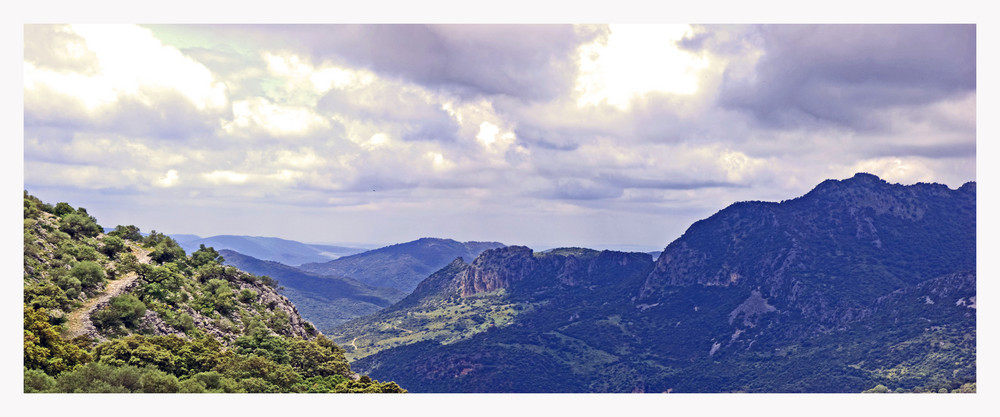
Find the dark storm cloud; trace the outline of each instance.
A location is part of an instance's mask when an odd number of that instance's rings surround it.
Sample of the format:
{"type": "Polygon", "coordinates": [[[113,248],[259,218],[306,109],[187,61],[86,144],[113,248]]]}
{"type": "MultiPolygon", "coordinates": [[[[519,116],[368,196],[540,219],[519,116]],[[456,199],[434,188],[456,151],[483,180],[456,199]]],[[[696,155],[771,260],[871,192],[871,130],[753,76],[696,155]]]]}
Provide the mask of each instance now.
{"type": "Polygon", "coordinates": [[[464,97],[501,94],[528,100],[545,100],[564,94],[572,89],[576,78],[576,51],[578,46],[593,39],[596,34],[576,30],[569,25],[310,25],[218,26],[200,29],[233,36],[260,39],[267,44],[307,53],[317,62],[328,59],[334,62],[367,68],[383,76],[393,76],[428,87],[445,89],[464,97]]]}
{"type": "MultiPolygon", "coordinates": [[[[814,123],[832,123],[858,130],[878,130],[888,127],[877,111],[899,106],[916,106],[972,92],[976,87],[976,30],[974,25],[777,25],[760,27],[745,35],[766,50],[757,64],[754,78],[727,77],[719,101],[725,107],[749,111],[766,125],[776,127],[799,126],[814,123]]],[[[712,47],[711,38],[690,40],[686,45],[712,47]]],[[[729,50],[736,43],[728,42],[729,50]]]]}

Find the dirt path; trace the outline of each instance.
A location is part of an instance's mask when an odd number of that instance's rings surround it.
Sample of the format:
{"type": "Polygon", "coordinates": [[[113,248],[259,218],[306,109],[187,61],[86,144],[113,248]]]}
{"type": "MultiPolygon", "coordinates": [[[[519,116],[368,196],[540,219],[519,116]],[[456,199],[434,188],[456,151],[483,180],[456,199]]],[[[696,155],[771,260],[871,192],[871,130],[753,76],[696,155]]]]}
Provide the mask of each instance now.
{"type": "MultiPolygon", "coordinates": [[[[137,279],[137,274],[133,271],[124,276],[109,282],[103,291],[96,296],[87,300],[81,307],[73,311],[68,316],[65,335],[69,339],[88,333],[95,333],[96,329],[90,319],[90,317],[97,305],[110,300],[111,298],[120,294],[133,282],[137,279]]],[[[132,252],[137,258],[140,264],[150,264],[149,252],[138,247],[133,247],[132,252]]]]}
{"type": "Polygon", "coordinates": [[[355,343],[358,337],[355,337],[351,342],[350,344],[353,346],[354,350],[357,350],[358,348],[355,343]]]}
{"type": "Polygon", "coordinates": [[[413,331],[411,330],[405,329],[395,325],[395,324],[390,323],[391,326],[396,329],[399,330],[409,333],[413,333],[413,331]]]}

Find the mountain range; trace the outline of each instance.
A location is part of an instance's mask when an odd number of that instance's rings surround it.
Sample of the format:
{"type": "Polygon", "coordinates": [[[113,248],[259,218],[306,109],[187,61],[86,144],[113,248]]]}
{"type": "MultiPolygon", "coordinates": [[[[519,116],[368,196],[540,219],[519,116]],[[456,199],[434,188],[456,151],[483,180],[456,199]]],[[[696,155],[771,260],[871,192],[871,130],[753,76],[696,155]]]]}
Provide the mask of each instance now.
{"type": "Polygon", "coordinates": [[[439,269],[456,257],[464,257],[471,260],[485,248],[501,247],[499,243],[458,242],[450,239],[423,238],[418,240],[364,252],[327,263],[294,267],[274,261],[258,259],[229,249],[219,250],[226,264],[235,266],[250,273],[268,276],[278,281],[284,294],[298,307],[302,315],[324,333],[329,333],[336,326],[348,320],[373,313],[403,298],[409,293],[398,288],[372,285],[361,281],[373,283],[404,283],[419,278],[422,271],[439,269]],[[327,271],[322,274],[309,271],[327,271]],[[344,275],[337,274],[332,271],[341,271],[344,275]]]}
{"type": "Polygon", "coordinates": [[[445,266],[457,257],[472,260],[483,251],[505,246],[498,242],[460,242],[450,239],[422,238],[414,241],[393,245],[321,263],[308,263],[298,266],[302,270],[322,275],[336,275],[350,277],[372,287],[385,287],[394,288],[408,293],[414,289],[418,283],[432,273],[445,266]]]}
{"type": "Polygon", "coordinates": [[[276,280],[281,287],[280,292],[296,305],[301,315],[323,332],[351,319],[376,312],[390,305],[404,297],[406,293],[393,288],[378,287],[374,288],[348,277],[318,275],[273,261],[260,260],[228,249],[218,251],[226,263],[253,274],[268,276],[276,280]]]}
{"type": "Polygon", "coordinates": [[[976,185],[970,182],[954,190],[939,184],[892,185],[868,173],[847,179],[824,181],[804,196],[781,202],[740,202],[694,224],[654,261],[650,254],[568,248],[539,252],[518,246],[489,249],[470,262],[458,258],[420,283],[408,297],[378,313],[342,324],[332,334],[358,369],[422,392],[853,392],[882,389],[892,391],[967,391],[976,381],[976,185]]]}
{"type": "Polygon", "coordinates": [[[184,234],[169,235],[188,253],[193,253],[202,245],[220,250],[229,249],[254,258],[273,261],[292,266],[308,263],[325,262],[345,256],[363,252],[367,249],[332,245],[308,244],[290,240],[272,237],[247,236],[235,235],[221,235],[204,238],[196,235],[184,234]]]}
{"type": "Polygon", "coordinates": [[[805,195],[781,202],[741,201],[697,222],[661,252],[624,252],[573,247],[536,251],[523,246],[426,238],[373,250],[305,244],[276,238],[147,234],[130,225],[103,230],[83,208],[45,204],[25,192],[24,252],[25,392],[403,392],[494,392],[976,392],[976,185],[973,181],[953,190],[941,184],[894,185],[866,173],[847,179],[824,181],[805,195]]]}

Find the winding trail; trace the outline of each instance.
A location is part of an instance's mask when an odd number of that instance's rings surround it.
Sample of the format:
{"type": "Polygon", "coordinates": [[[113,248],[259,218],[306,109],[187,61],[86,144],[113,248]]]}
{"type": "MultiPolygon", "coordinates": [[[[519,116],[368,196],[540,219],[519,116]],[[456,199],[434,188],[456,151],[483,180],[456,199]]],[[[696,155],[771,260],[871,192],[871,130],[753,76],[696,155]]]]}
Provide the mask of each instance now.
{"type": "MultiPolygon", "coordinates": [[[[120,294],[131,284],[136,280],[138,276],[135,272],[130,272],[123,277],[109,282],[103,290],[94,297],[89,299],[79,308],[71,312],[68,316],[66,327],[65,337],[71,339],[78,336],[86,334],[95,334],[96,330],[90,318],[97,305],[109,301],[111,298],[120,294]]],[[[143,249],[137,246],[133,246],[131,250],[141,264],[150,264],[149,251],[143,249]]]]}
{"type": "Polygon", "coordinates": [[[352,345],[355,351],[358,349],[358,348],[355,343],[358,337],[355,337],[351,342],[350,344],[352,345]]]}
{"type": "Polygon", "coordinates": [[[412,332],[414,331],[403,328],[402,328],[394,324],[390,323],[391,326],[396,329],[399,330],[409,333],[414,333],[412,332]]]}

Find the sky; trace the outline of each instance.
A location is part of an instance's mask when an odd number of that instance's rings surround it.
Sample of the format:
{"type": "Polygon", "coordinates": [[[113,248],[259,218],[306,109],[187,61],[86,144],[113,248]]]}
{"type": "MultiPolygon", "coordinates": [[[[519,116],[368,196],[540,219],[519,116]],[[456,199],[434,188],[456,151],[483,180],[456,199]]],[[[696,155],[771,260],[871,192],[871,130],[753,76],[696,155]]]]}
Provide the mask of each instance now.
{"type": "Polygon", "coordinates": [[[798,197],[826,179],[844,179],[866,171],[893,183],[938,182],[957,188],[977,175],[977,64],[976,25],[748,25],[625,24],[615,25],[426,25],[422,24],[236,25],[29,24],[24,26],[23,87],[23,187],[44,201],[85,207],[106,228],[125,223],[166,233],[272,236],[312,243],[390,244],[431,237],[523,244],[537,249],[564,246],[644,250],[662,249],[695,222],[741,200],[779,201],[798,197]]]}

